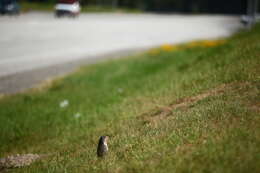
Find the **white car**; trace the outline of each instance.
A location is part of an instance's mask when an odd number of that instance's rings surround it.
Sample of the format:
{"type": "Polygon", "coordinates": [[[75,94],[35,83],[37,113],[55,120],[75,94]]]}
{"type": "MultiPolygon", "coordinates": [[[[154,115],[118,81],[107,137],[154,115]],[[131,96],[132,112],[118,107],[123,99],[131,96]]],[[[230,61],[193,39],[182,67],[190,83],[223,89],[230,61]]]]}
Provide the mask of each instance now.
{"type": "Polygon", "coordinates": [[[55,9],[55,14],[57,17],[61,17],[65,16],[74,17],[78,16],[80,12],[80,5],[78,1],[76,0],[61,0],[56,4],[55,9]]]}

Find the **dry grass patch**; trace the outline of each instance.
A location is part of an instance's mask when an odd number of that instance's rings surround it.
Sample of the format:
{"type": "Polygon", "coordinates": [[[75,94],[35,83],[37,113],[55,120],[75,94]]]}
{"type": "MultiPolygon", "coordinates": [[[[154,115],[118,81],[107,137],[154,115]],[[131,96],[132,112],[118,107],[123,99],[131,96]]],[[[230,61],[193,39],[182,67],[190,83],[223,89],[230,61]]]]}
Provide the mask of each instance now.
{"type": "MultiPolygon", "coordinates": [[[[156,108],[151,111],[149,111],[146,113],[142,114],[139,118],[144,119],[142,120],[146,123],[155,123],[155,122],[166,118],[167,116],[172,115],[173,111],[177,109],[187,109],[198,102],[206,98],[223,94],[226,92],[232,91],[236,90],[236,91],[240,89],[250,85],[251,84],[249,82],[241,83],[234,82],[236,83],[224,84],[219,86],[213,89],[207,91],[195,96],[180,99],[171,104],[168,105],[168,106],[156,108]]],[[[256,106],[258,105],[253,105],[252,108],[257,110],[260,108],[256,106]]]]}

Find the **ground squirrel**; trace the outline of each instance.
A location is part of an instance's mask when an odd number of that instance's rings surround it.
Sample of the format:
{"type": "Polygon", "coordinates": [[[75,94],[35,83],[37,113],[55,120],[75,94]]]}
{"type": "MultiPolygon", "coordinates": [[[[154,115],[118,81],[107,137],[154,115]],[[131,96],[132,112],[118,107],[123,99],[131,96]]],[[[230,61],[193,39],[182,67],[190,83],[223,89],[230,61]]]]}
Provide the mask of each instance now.
{"type": "Polygon", "coordinates": [[[101,136],[99,140],[99,141],[97,149],[97,156],[99,157],[103,157],[108,151],[108,144],[107,146],[108,138],[110,137],[106,136],[101,136]]]}

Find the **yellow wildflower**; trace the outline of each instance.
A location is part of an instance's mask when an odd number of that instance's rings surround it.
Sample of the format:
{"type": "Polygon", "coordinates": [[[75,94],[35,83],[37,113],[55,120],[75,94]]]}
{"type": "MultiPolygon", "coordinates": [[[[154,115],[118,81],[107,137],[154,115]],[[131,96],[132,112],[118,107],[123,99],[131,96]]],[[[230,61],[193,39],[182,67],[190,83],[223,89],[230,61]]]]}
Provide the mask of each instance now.
{"type": "Polygon", "coordinates": [[[222,44],[226,41],[222,40],[206,40],[202,41],[196,41],[189,43],[186,45],[188,48],[199,47],[214,47],[222,44]]]}
{"type": "Polygon", "coordinates": [[[161,49],[164,51],[170,52],[171,51],[177,50],[177,47],[169,44],[165,44],[161,46],[161,49]]]}

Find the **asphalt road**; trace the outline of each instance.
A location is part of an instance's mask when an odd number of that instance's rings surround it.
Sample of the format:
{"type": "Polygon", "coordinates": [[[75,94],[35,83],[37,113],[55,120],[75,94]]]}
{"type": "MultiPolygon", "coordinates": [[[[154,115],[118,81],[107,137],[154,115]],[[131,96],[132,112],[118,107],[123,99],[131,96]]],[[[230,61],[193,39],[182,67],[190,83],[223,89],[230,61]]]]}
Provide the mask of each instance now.
{"type": "Polygon", "coordinates": [[[93,62],[100,58],[111,57],[110,54],[117,55],[136,52],[132,50],[140,50],[168,43],[177,43],[200,39],[210,39],[229,36],[242,27],[238,16],[204,15],[166,15],[144,14],[81,14],[79,18],[73,19],[66,18],[60,19],[55,18],[52,13],[28,13],[15,17],[0,17],[0,93],[14,93],[31,87],[45,79],[54,76],[63,74],[70,71],[84,63],[93,62]]]}

